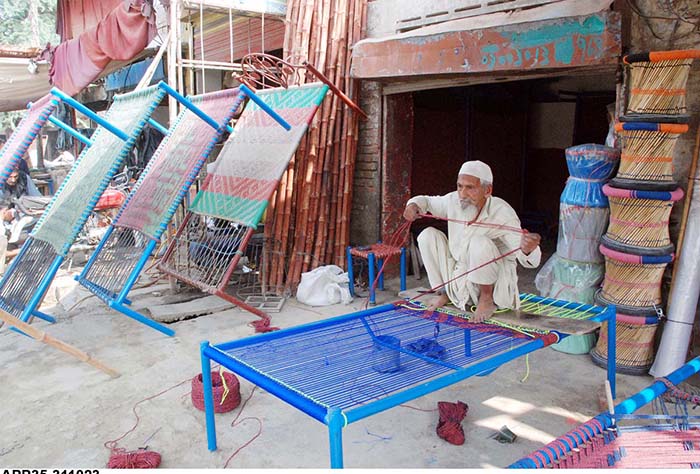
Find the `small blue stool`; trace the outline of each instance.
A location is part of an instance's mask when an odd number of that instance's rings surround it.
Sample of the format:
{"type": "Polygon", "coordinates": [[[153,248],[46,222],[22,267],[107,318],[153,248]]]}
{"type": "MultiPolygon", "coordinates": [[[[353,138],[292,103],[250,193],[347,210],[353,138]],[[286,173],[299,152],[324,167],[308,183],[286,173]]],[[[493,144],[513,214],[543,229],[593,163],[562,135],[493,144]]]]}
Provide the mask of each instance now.
{"type": "Polygon", "coordinates": [[[386,259],[395,255],[400,255],[400,285],[401,291],[406,291],[406,253],[404,247],[395,247],[384,244],[382,242],[368,246],[356,247],[347,246],[347,254],[349,285],[350,294],[354,297],[354,280],[352,260],[353,256],[366,259],[368,260],[370,298],[368,303],[376,305],[375,296],[375,291],[372,285],[375,279],[375,265],[379,272],[377,286],[379,290],[384,290],[383,273],[381,270],[383,264],[386,259]]]}

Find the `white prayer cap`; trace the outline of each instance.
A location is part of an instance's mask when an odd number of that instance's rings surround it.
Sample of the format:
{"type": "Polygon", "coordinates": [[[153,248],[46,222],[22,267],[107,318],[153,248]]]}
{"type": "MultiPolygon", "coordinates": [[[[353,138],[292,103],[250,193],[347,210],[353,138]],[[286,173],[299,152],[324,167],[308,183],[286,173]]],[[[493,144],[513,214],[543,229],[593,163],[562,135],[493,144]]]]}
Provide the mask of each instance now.
{"type": "Polygon", "coordinates": [[[493,177],[491,169],[487,164],[483,162],[478,160],[465,162],[460,169],[459,174],[462,175],[470,175],[479,178],[482,183],[493,183],[493,177]]]}

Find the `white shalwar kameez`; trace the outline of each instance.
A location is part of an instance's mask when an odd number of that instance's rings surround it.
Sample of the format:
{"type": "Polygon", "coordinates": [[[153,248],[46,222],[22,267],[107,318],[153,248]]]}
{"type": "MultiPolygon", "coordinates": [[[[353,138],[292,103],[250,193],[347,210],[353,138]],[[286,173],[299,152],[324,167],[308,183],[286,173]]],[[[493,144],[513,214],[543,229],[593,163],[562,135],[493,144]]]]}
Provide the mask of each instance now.
{"type": "Polygon", "coordinates": [[[459,278],[455,278],[520,246],[521,234],[511,229],[501,229],[488,226],[469,225],[465,222],[485,223],[520,228],[519,218],[511,206],[501,198],[488,196],[479,217],[475,206],[470,205],[463,209],[457,191],[441,196],[415,196],[407,204],[416,204],[422,213],[430,213],[435,216],[462,222],[448,221],[448,238],[435,228],[427,228],[418,236],[418,244],[431,287],[435,288],[450,280],[455,279],[445,286],[446,292],[453,304],[463,310],[469,311],[472,305],[478,304],[479,285],[494,284],[493,296],[495,304],[500,308],[518,308],[519,304],[516,267],[518,261],[524,268],[535,268],[540,264],[541,250],[539,246],[527,256],[520,250],[502,259],[470,272],[459,278]]]}

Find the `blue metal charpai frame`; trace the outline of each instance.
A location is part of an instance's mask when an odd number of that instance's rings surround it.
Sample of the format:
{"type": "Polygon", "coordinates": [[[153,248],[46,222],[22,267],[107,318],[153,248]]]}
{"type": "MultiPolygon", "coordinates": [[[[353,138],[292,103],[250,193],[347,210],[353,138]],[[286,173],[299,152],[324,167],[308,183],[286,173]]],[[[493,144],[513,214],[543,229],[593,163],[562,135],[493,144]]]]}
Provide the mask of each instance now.
{"type": "MultiPolygon", "coordinates": [[[[123,286],[118,292],[114,292],[101,286],[90,280],[89,273],[115,229],[112,224],[100,242],[80,274],[75,278],[78,282],[105,302],[109,307],[146,325],[168,336],[174,336],[175,331],[168,327],[155,321],[128,307],[130,302],[127,298],[130,292],[159,242],[159,238],[150,238],[140,257],[128,275],[123,286]]],[[[217,131],[209,144],[206,152],[180,191],[178,198],[170,207],[170,217],[174,214],[178,206],[197,176],[201,167],[214,146],[218,141],[224,130],[234,131],[228,124],[228,117],[223,123],[219,123],[194,104],[191,100],[183,96],[166,84],[161,82],[159,86],[190,111],[217,131]]],[[[241,85],[238,90],[241,95],[247,97],[258,105],[286,130],[290,130],[291,126],[251,90],[246,85],[241,85]]],[[[166,130],[165,137],[159,146],[164,147],[180,121],[178,120],[172,125],[170,130],[166,130]]],[[[133,194],[139,192],[138,185],[120,209],[119,215],[129,203],[133,194]]],[[[167,229],[168,221],[161,222],[158,237],[167,229]]]]}
{"type": "MultiPolygon", "coordinates": [[[[661,381],[656,381],[646,388],[622,401],[614,407],[614,413],[604,412],[593,418],[599,423],[594,424],[588,423],[581,425],[586,429],[575,429],[558,438],[559,443],[552,443],[534,452],[531,456],[525,457],[507,467],[520,469],[527,468],[544,468],[564,458],[580,447],[592,441],[595,437],[603,435],[605,431],[616,428],[616,418],[626,418],[645,405],[667,392],[669,388],[661,381]]],[[[700,356],[692,359],[665,377],[672,384],[676,386],[690,377],[700,372],[700,356]]]]}
{"type": "MultiPolygon", "coordinates": [[[[289,344],[296,338],[302,338],[309,347],[337,347],[340,342],[337,338],[348,337],[348,324],[359,321],[354,330],[365,328],[371,342],[376,342],[373,328],[382,326],[376,322],[367,321],[384,313],[396,311],[396,304],[387,304],[363,311],[269,333],[214,345],[205,340],[200,346],[207,432],[208,449],[213,452],[217,447],[212,393],[211,362],[216,362],[329,427],[330,462],[331,468],[343,468],[342,429],[347,425],[472,377],[486,375],[505,363],[539,349],[569,335],[551,332],[555,338],[538,337],[520,342],[489,357],[467,360],[460,355],[461,365],[433,359],[428,361],[402,346],[394,349],[407,354],[410,364],[423,364],[422,367],[431,366],[430,370],[417,371],[420,379],[412,379],[409,384],[392,384],[390,390],[384,390],[360,401],[353,399],[351,404],[341,402],[333,403],[312,393],[311,389],[303,388],[314,384],[319,375],[310,364],[324,358],[317,353],[310,357],[306,368],[296,363],[293,375],[281,374],[275,367],[263,368],[268,362],[260,363],[264,349],[270,350],[272,356],[277,349],[281,358],[277,364],[285,363],[289,355],[289,344]]],[[[562,308],[578,309],[589,312],[591,322],[615,321],[615,306],[604,308],[529,295],[528,300],[562,308]]],[[[615,342],[608,344],[608,363],[607,374],[614,398],[615,390],[615,342]]],[[[471,353],[470,334],[473,329],[459,326],[464,332],[462,350],[471,353]]],[[[616,341],[615,324],[608,324],[609,341],[616,341]]],[[[321,383],[328,394],[328,383],[333,387],[333,380],[324,379],[321,383]]],[[[342,388],[348,380],[337,380],[342,388]]],[[[393,374],[374,375],[387,378],[393,374]]],[[[340,377],[346,376],[343,371],[338,371],[340,377]]]]}
{"type": "MultiPolygon", "coordinates": [[[[44,242],[34,238],[32,234],[24,244],[0,281],[0,307],[27,324],[34,316],[54,324],[56,318],[37,310],[45,295],[55,275],[65,259],[65,252],[60,253],[44,242]],[[16,292],[10,295],[5,294],[7,285],[13,285],[18,282],[24,290],[36,280],[26,281],[38,277],[40,281],[31,295],[20,295],[16,292]],[[26,275],[13,276],[29,255],[36,261],[27,263],[31,269],[40,269],[39,272],[26,275]],[[54,257],[45,265],[36,265],[37,253],[54,257]],[[17,281],[7,282],[17,277],[17,281]]],[[[84,114],[124,142],[124,146],[120,151],[122,158],[126,156],[146,122],[154,122],[150,116],[163,98],[167,85],[162,82],[156,86],[163,91],[156,94],[147,111],[132,134],[128,134],[60,90],[56,88],[51,89],[51,94],[64,103],[84,114]]],[[[52,119],[53,123],[91,147],[93,142],[62,122],[52,119]]],[[[102,189],[93,196],[87,196],[88,204],[81,219],[85,221],[102,193],[102,189]]],[[[123,160],[118,161],[101,181],[101,187],[105,188],[123,160]]],[[[53,199],[34,229],[39,228],[49,210],[57,200],[53,199]]],[[[71,172],[55,195],[58,196],[64,187],[69,183],[71,172]]],[[[70,247],[71,242],[64,247],[70,247]]],[[[13,328],[16,332],[22,332],[13,328]]]]}

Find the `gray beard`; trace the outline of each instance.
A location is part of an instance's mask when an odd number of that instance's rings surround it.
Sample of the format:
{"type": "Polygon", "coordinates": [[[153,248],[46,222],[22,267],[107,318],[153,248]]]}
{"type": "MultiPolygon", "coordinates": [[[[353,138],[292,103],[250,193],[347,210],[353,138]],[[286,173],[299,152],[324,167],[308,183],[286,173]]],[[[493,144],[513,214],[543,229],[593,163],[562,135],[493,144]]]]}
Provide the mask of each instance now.
{"type": "Polygon", "coordinates": [[[468,209],[469,207],[474,205],[470,199],[461,199],[459,200],[462,211],[468,209]]]}

